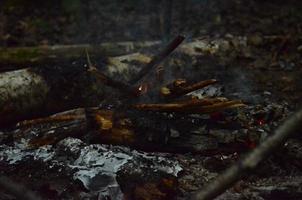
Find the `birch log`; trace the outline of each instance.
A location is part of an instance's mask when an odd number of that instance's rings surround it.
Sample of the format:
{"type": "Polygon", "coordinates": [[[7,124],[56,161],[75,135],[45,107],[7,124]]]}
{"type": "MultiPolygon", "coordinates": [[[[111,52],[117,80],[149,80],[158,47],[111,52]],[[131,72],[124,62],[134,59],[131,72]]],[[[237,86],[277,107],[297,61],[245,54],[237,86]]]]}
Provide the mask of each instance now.
{"type": "Polygon", "coordinates": [[[42,108],[45,102],[48,93],[50,89],[45,81],[42,77],[37,74],[33,73],[28,69],[24,69],[0,74],[0,108],[1,106],[0,117],[1,121],[0,124],[1,126],[5,125],[13,120],[12,118],[17,118],[21,119],[25,117],[25,113],[31,113],[36,112],[42,108]]]}
{"type": "Polygon", "coordinates": [[[0,126],[2,127],[7,126],[17,121],[38,116],[42,116],[72,108],[82,105],[89,106],[95,105],[103,99],[105,87],[101,82],[94,79],[83,69],[78,69],[58,67],[33,69],[28,68],[19,70],[2,73],[0,73],[0,126]]]}

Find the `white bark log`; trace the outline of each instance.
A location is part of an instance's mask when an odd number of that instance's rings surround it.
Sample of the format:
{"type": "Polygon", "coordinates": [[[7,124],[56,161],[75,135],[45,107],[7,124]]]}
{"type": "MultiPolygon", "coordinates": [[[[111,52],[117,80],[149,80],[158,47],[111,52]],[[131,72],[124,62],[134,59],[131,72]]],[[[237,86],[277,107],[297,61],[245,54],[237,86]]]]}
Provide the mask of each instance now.
{"type": "Polygon", "coordinates": [[[26,113],[31,113],[43,108],[49,88],[44,79],[39,75],[32,72],[28,69],[23,69],[14,71],[2,73],[0,75],[0,113],[1,125],[6,125],[2,123],[8,122],[13,116],[17,118],[22,116],[26,113]]]}

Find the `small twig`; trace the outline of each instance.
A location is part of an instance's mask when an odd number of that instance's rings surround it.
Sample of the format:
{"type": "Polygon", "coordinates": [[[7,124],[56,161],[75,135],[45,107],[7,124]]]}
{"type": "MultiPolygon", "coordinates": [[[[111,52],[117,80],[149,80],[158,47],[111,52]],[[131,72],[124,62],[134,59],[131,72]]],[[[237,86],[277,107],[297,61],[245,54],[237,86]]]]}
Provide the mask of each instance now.
{"type": "Polygon", "coordinates": [[[145,66],[144,66],[138,74],[128,82],[131,84],[134,84],[138,82],[146,76],[150,71],[156,67],[170,54],[180,45],[185,38],[186,37],[182,36],[179,35],[172,41],[167,45],[165,49],[161,51],[158,55],[154,56],[152,60],[145,66]]]}
{"type": "Polygon", "coordinates": [[[228,169],[215,180],[211,183],[208,183],[203,190],[196,193],[193,197],[193,199],[204,200],[208,200],[213,199],[221,194],[239,180],[241,179],[241,177],[252,170],[254,170],[261,161],[262,161],[268,156],[273,153],[275,149],[279,147],[291,136],[301,130],[302,126],[302,109],[301,109],[287,120],[283,125],[278,128],[272,136],[268,138],[255,149],[251,152],[244,158],[234,165],[228,169]]]}
{"type": "Polygon", "coordinates": [[[6,190],[8,192],[14,196],[18,199],[29,200],[41,200],[41,198],[39,197],[31,191],[27,189],[22,185],[21,185],[18,183],[14,182],[7,177],[5,176],[0,176],[0,188],[2,188],[6,190]]]}
{"type": "Polygon", "coordinates": [[[85,48],[86,55],[88,66],[88,67],[92,67],[93,66],[91,62],[89,54],[87,48],[85,48]]]}

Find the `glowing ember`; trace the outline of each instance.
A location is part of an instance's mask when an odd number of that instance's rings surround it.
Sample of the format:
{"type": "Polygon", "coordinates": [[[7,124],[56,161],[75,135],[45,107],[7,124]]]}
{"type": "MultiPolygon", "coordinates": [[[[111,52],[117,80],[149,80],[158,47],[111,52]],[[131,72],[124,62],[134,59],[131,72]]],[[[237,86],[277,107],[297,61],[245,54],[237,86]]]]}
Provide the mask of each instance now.
{"type": "Polygon", "coordinates": [[[139,94],[143,94],[147,93],[148,89],[148,84],[141,84],[138,88],[138,90],[139,94]]]}
{"type": "Polygon", "coordinates": [[[265,124],[265,120],[263,119],[258,119],[257,122],[258,126],[259,124],[260,126],[265,124]]]}

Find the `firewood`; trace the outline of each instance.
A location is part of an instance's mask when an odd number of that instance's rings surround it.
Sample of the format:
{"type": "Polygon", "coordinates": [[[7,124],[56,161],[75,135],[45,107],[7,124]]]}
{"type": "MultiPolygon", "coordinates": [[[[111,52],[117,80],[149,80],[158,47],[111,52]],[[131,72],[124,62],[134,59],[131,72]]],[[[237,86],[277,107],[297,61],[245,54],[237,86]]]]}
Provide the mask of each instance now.
{"type": "Polygon", "coordinates": [[[44,145],[53,144],[57,142],[63,138],[69,137],[77,135],[85,135],[87,131],[92,131],[97,133],[95,136],[100,143],[117,144],[128,145],[139,142],[136,135],[134,133],[133,126],[131,126],[131,121],[124,117],[119,117],[118,119],[114,119],[115,113],[111,110],[98,109],[97,107],[92,107],[94,108],[89,108],[89,115],[88,117],[84,109],[77,109],[74,111],[65,112],[44,118],[40,118],[35,120],[25,121],[20,123],[19,128],[23,129],[30,128],[37,126],[50,125],[52,124],[54,128],[43,130],[38,137],[35,137],[30,140],[30,146],[35,147],[44,145]]]}
{"type": "MultiPolygon", "coordinates": [[[[19,132],[12,134],[16,140],[22,138],[29,139],[29,145],[32,149],[41,146],[55,144],[61,140],[68,137],[80,137],[92,143],[96,143],[118,145],[128,146],[146,151],[154,150],[168,152],[197,152],[201,154],[214,154],[224,152],[229,152],[236,151],[230,146],[229,150],[226,146],[219,147],[214,138],[209,138],[201,133],[197,134],[186,129],[183,133],[180,129],[179,136],[170,136],[170,132],[161,127],[157,128],[149,121],[154,120],[154,124],[158,124],[162,119],[158,119],[153,117],[145,119],[132,114],[125,113],[115,110],[102,109],[97,107],[93,107],[88,109],[81,108],[67,112],[60,113],[45,118],[41,118],[37,120],[32,120],[28,123],[21,122],[22,126],[18,126],[19,132]],[[33,129],[37,130],[34,135],[32,132],[33,129]],[[142,126],[143,123],[147,124],[142,126]]],[[[228,138],[225,142],[226,144],[233,141],[228,138]]],[[[249,137],[244,134],[239,137],[249,137]]],[[[223,140],[218,140],[223,144],[223,140]]],[[[193,126],[189,124],[188,127],[193,126]]],[[[236,142],[234,137],[234,142],[236,142]]]]}
{"type": "Polygon", "coordinates": [[[169,112],[193,113],[208,113],[220,111],[231,108],[233,108],[245,106],[241,101],[232,101],[218,102],[221,100],[217,99],[212,100],[206,99],[193,99],[186,102],[175,103],[159,104],[137,104],[133,106],[135,109],[148,111],[169,112]]]}
{"type": "Polygon", "coordinates": [[[196,90],[201,89],[209,85],[211,85],[217,83],[217,80],[213,79],[211,79],[203,81],[198,82],[190,85],[191,84],[187,84],[186,80],[182,79],[179,79],[175,81],[171,84],[165,87],[162,87],[160,92],[163,97],[168,98],[174,98],[187,94],[196,90]]]}

